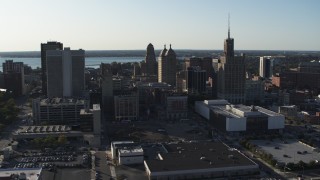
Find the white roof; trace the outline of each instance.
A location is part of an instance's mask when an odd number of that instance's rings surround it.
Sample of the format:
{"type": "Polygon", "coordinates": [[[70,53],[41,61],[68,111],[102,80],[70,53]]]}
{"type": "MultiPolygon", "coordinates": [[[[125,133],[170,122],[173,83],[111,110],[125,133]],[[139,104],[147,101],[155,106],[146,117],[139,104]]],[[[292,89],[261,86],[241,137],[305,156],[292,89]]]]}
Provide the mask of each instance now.
{"type": "Polygon", "coordinates": [[[20,168],[18,169],[0,169],[0,178],[6,177],[10,177],[12,175],[10,174],[14,174],[21,175],[19,174],[24,173],[26,177],[26,179],[31,180],[38,180],[41,174],[42,168],[26,168],[20,169],[20,168]]]}

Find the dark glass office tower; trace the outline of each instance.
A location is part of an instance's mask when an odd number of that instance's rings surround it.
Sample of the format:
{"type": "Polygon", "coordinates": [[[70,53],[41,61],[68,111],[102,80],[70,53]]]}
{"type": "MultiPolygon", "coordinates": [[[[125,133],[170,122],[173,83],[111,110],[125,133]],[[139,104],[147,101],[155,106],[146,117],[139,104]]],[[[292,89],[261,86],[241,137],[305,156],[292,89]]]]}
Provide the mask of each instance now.
{"type": "Polygon", "coordinates": [[[63,48],[63,44],[59,42],[51,41],[52,42],[42,43],[41,44],[41,61],[42,79],[42,91],[44,95],[47,95],[47,76],[46,71],[47,73],[46,60],[46,51],[49,50],[62,50],[63,48]]]}

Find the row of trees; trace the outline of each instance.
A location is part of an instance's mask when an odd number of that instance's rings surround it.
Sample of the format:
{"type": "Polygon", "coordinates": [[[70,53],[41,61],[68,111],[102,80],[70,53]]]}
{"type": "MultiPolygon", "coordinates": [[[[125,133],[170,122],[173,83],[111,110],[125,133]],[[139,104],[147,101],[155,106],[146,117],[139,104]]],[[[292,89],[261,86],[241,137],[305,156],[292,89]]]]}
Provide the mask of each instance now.
{"type": "Polygon", "coordinates": [[[276,158],[275,160],[272,154],[266,153],[257,149],[258,148],[257,145],[250,143],[250,141],[246,140],[241,140],[240,143],[242,146],[250,151],[266,162],[274,167],[276,166],[277,162],[276,158]]]}
{"type": "Polygon", "coordinates": [[[42,148],[40,149],[49,148],[55,148],[59,146],[64,145],[67,143],[67,139],[65,135],[60,135],[59,137],[47,136],[49,137],[41,138],[36,138],[31,141],[32,144],[37,148],[42,148]]]}
{"type": "Polygon", "coordinates": [[[5,127],[5,126],[10,124],[16,120],[17,116],[19,111],[13,99],[9,97],[11,95],[3,92],[0,92],[0,131],[2,131],[5,127]]]}

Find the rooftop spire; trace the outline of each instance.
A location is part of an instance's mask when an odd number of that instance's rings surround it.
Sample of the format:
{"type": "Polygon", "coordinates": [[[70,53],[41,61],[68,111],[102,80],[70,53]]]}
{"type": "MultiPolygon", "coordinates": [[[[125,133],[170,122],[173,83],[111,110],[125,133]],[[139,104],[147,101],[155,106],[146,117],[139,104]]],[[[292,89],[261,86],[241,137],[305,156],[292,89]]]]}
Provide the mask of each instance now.
{"type": "Polygon", "coordinates": [[[228,39],[230,39],[230,13],[228,13],[228,39]]]}
{"type": "Polygon", "coordinates": [[[170,50],[171,48],[171,43],[170,45],[170,50]]]}
{"type": "Polygon", "coordinates": [[[166,49],[166,44],[164,44],[164,49],[166,49]]]}

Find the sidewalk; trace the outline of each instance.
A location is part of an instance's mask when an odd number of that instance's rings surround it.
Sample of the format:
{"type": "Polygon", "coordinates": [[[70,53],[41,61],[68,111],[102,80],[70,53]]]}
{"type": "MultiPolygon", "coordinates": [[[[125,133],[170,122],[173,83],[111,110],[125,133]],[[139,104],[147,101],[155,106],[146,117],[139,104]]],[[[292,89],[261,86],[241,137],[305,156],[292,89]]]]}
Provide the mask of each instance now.
{"type": "Polygon", "coordinates": [[[92,157],[91,161],[92,159],[91,164],[92,166],[90,175],[91,179],[91,180],[95,180],[96,178],[95,162],[95,151],[90,151],[91,153],[91,159],[92,157]]]}

